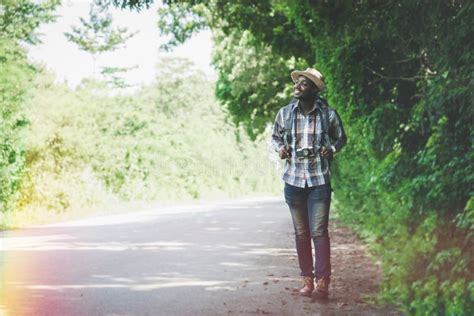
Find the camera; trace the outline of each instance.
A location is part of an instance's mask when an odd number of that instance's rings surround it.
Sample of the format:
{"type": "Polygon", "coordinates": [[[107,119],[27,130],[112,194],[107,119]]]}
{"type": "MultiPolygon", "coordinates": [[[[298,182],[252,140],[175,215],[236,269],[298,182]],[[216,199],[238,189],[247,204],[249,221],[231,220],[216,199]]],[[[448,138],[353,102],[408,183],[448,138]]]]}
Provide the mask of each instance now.
{"type": "Polygon", "coordinates": [[[306,148],[301,148],[296,150],[296,158],[301,159],[315,157],[317,152],[320,150],[316,150],[312,147],[308,147],[306,148]]]}

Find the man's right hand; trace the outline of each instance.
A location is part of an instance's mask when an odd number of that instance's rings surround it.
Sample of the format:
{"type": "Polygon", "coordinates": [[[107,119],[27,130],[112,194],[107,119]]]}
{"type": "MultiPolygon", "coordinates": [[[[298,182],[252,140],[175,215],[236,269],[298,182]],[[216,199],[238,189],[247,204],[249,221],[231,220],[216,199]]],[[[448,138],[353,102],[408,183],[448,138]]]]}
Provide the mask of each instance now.
{"type": "Polygon", "coordinates": [[[291,152],[284,147],[282,147],[279,152],[279,157],[282,159],[286,159],[290,157],[291,157],[291,152]]]}

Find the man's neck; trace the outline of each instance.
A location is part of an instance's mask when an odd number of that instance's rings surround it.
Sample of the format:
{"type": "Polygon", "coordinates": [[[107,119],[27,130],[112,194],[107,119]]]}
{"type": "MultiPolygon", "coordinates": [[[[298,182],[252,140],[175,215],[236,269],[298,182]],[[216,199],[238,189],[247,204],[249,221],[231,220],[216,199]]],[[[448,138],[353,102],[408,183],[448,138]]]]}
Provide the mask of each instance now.
{"type": "Polygon", "coordinates": [[[314,105],[316,98],[311,98],[313,99],[308,99],[306,100],[300,99],[298,105],[303,114],[306,115],[311,111],[314,105]]]}

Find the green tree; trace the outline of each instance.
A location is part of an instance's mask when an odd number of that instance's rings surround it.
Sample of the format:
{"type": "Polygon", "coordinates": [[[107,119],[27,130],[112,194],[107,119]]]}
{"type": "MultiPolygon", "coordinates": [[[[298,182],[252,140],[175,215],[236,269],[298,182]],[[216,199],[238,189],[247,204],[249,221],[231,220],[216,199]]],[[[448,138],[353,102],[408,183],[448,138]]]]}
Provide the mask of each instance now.
{"type": "MultiPolygon", "coordinates": [[[[326,96],[333,107],[337,108],[347,126],[349,145],[336,161],[334,179],[341,217],[362,233],[378,240],[385,270],[384,297],[402,305],[408,314],[473,314],[474,262],[472,257],[474,228],[473,191],[474,174],[472,164],[474,153],[472,143],[474,50],[474,4],[469,1],[315,1],[297,0],[287,1],[255,0],[169,1],[160,13],[165,32],[175,35],[174,43],[181,42],[203,27],[210,26],[218,40],[214,59],[219,71],[217,94],[236,120],[246,125],[251,134],[260,131],[269,120],[281,105],[271,99],[285,99],[281,94],[284,78],[277,75],[280,71],[288,76],[288,67],[317,66],[326,76],[328,91],[326,96]],[[271,68],[259,63],[260,59],[279,61],[271,68]],[[255,86],[248,78],[247,73],[260,84],[255,86]],[[205,23],[188,23],[193,20],[204,19],[205,23]],[[259,53],[251,57],[253,50],[259,53]]],[[[117,5],[143,6],[151,1],[116,1],[117,5]]]]}
{"type": "Polygon", "coordinates": [[[302,60],[292,59],[286,59],[272,53],[271,47],[263,43],[257,44],[253,35],[248,30],[241,33],[237,32],[227,35],[220,32],[215,32],[215,50],[213,58],[213,62],[218,71],[218,80],[216,84],[216,94],[236,125],[242,125],[253,140],[262,133],[266,125],[273,120],[275,116],[274,109],[279,107],[287,101],[291,87],[288,83],[288,73],[296,67],[302,64],[302,60]]]}
{"type": "Polygon", "coordinates": [[[35,72],[33,67],[28,62],[25,50],[20,43],[34,44],[39,42],[39,38],[35,32],[40,23],[50,22],[53,18],[52,12],[59,1],[47,1],[40,4],[28,0],[14,1],[5,0],[0,3],[0,127],[0,211],[3,212],[10,209],[14,203],[21,181],[22,172],[24,165],[24,150],[22,138],[24,129],[28,122],[25,118],[24,103],[35,72]]]}
{"type": "Polygon", "coordinates": [[[256,142],[250,141],[244,131],[225,121],[225,114],[219,106],[213,92],[213,83],[188,60],[177,58],[165,58],[156,66],[157,79],[130,95],[96,94],[97,88],[90,85],[83,85],[73,90],[63,84],[55,84],[53,75],[43,72],[37,77],[32,100],[35,106],[28,112],[28,118],[31,122],[27,139],[25,177],[17,207],[18,212],[10,216],[12,225],[35,221],[91,212],[95,208],[108,208],[119,200],[174,200],[243,195],[275,192],[279,187],[274,167],[267,159],[266,142],[261,138],[256,142]],[[240,142],[236,141],[235,135],[239,135],[240,142]],[[29,214],[26,220],[21,214],[29,214]]]}
{"type": "MultiPolygon", "coordinates": [[[[91,54],[93,61],[93,72],[96,77],[96,67],[97,61],[100,55],[106,52],[110,52],[121,48],[127,40],[134,36],[138,32],[130,33],[126,27],[113,27],[113,19],[109,10],[110,2],[102,0],[94,0],[90,7],[88,19],[80,18],[81,26],[73,26],[71,32],[64,33],[68,40],[76,44],[81,49],[91,54]]],[[[104,67],[100,73],[114,85],[120,87],[124,86],[124,82],[118,74],[125,72],[133,68],[117,67],[104,67]]]]}
{"type": "Polygon", "coordinates": [[[117,6],[123,8],[128,8],[133,9],[140,10],[144,8],[148,8],[153,2],[153,0],[112,0],[113,4],[117,6]]]}

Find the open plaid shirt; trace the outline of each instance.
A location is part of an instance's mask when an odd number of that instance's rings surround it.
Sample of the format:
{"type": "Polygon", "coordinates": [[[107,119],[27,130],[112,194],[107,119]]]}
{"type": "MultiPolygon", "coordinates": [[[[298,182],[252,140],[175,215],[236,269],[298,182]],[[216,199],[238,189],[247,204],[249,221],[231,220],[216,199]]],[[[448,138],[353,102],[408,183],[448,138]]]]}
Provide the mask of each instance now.
{"type": "MultiPolygon", "coordinates": [[[[287,159],[282,176],[283,181],[291,185],[304,188],[306,185],[309,187],[326,184],[330,182],[330,167],[328,161],[319,154],[314,157],[300,159],[296,158],[296,148],[312,147],[314,143],[320,144],[321,140],[322,127],[321,122],[321,107],[323,99],[317,98],[311,111],[305,116],[299,109],[297,100],[280,109],[276,117],[273,129],[272,138],[272,146],[274,150],[278,152],[284,145],[283,135],[284,125],[284,120],[289,119],[291,111],[294,111],[294,120],[291,132],[291,157],[287,159]],[[316,141],[314,142],[314,137],[316,134],[316,141]]],[[[346,142],[346,137],[340,117],[334,109],[328,108],[329,123],[328,134],[333,152],[339,152],[346,142]]]]}

